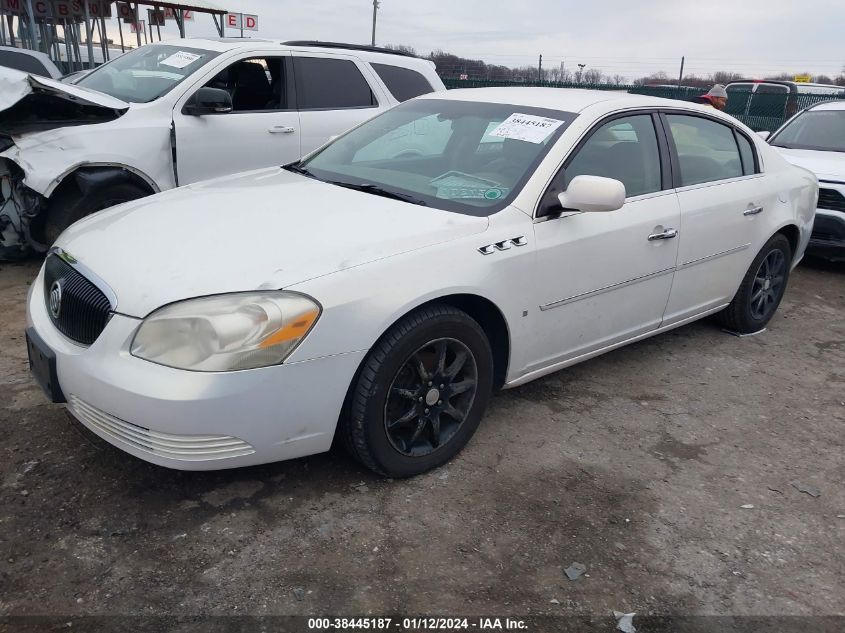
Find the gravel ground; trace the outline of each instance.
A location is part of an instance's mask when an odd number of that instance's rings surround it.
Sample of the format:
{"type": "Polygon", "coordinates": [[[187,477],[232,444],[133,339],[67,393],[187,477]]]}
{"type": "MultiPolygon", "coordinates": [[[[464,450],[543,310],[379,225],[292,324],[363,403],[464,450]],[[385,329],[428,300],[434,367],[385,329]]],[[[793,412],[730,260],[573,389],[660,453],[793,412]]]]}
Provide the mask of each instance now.
{"type": "Polygon", "coordinates": [[[764,334],[742,339],[724,333],[711,321],[703,321],[617,351],[496,396],[476,436],[458,459],[438,470],[406,482],[377,479],[339,452],[268,466],[208,473],[183,473],[149,465],[89,438],[70,422],[63,408],[49,404],[28,375],[23,333],[25,292],[38,267],[35,263],[0,267],[0,587],[0,615],[134,615],[393,614],[608,615],[613,610],[642,614],[751,615],[845,615],[845,452],[845,266],[810,263],[797,268],[780,310],[764,334]],[[563,571],[575,561],[587,570],[573,581],[563,571]],[[817,488],[818,498],[798,490],[793,484],[817,488]]]}

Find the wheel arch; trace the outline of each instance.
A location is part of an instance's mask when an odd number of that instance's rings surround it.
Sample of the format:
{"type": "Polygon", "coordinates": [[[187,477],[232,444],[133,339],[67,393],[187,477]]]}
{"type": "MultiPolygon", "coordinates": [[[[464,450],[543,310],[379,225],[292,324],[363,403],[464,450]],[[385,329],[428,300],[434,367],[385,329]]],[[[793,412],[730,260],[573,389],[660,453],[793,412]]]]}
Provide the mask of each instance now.
{"type": "Polygon", "coordinates": [[[794,224],[786,224],[778,229],[774,234],[783,234],[789,241],[794,262],[799,249],[801,236],[800,230],[798,226],[794,224]]]}
{"type": "Polygon", "coordinates": [[[82,187],[113,182],[129,182],[149,191],[149,195],[162,191],[154,180],[140,170],[129,165],[118,163],[82,163],[74,166],[55,179],[54,184],[45,193],[45,197],[51,198],[55,195],[65,192],[68,188],[75,186],[82,191],[82,187]],[[87,179],[88,183],[83,184],[87,179]]]}

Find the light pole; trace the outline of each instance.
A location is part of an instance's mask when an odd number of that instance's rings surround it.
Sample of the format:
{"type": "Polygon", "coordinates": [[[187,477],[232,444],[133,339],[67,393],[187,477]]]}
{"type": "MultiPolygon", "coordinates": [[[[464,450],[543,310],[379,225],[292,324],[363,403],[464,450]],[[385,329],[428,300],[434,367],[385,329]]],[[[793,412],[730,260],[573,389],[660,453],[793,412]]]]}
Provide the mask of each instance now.
{"type": "Polygon", "coordinates": [[[581,83],[582,75],[583,70],[586,65],[587,64],[579,63],[577,65],[579,68],[578,77],[578,81],[579,85],[581,83]]]}
{"type": "Polygon", "coordinates": [[[380,4],[379,0],[373,0],[373,15],[372,30],[372,34],[371,45],[375,46],[376,41],[375,39],[376,27],[377,11],[380,4]]]}

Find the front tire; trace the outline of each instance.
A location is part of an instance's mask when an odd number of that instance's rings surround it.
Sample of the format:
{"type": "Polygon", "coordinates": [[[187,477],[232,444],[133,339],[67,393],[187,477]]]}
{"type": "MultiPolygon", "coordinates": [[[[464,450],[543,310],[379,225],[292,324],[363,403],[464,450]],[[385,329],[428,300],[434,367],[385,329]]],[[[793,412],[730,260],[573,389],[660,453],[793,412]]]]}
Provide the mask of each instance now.
{"type": "Polygon", "coordinates": [[[431,305],[413,312],[392,326],[370,351],[352,387],[346,413],[341,423],[342,438],[348,450],[364,465],[382,475],[399,478],[417,475],[437,467],[450,460],[467,444],[480,423],[492,393],[493,377],[493,359],[489,341],[479,324],[462,311],[447,305],[431,305]]]}
{"type": "Polygon", "coordinates": [[[778,233],[769,240],[755,258],[748,270],[732,302],[716,316],[725,329],[744,334],[756,332],[764,328],[776,312],[785,292],[789,277],[792,259],[792,250],[788,239],[782,234],[778,233]]]}

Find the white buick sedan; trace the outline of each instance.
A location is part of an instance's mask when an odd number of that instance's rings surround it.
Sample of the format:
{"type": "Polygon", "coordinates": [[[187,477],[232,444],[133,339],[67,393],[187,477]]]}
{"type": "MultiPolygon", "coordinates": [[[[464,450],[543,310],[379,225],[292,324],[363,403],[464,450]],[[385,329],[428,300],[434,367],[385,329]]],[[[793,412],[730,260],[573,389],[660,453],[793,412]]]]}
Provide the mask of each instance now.
{"type": "Polygon", "coordinates": [[[792,165],[734,118],[692,104],[605,92],[530,88],[460,90],[417,98],[366,122],[296,163],[195,184],[116,207],[77,222],[60,237],[29,292],[27,341],[32,372],[54,402],[63,402],[82,425],[127,452],[156,464],[183,469],[220,469],[282,460],[327,451],[336,435],[363,464],[383,475],[409,477],[445,463],[466,445],[480,423],[493,390],[516,386],[618,347],[713,314],[730,330],[747,333],[762,329],[772,317],[810,237],[818,191],[815,175],[792,165]]]}

